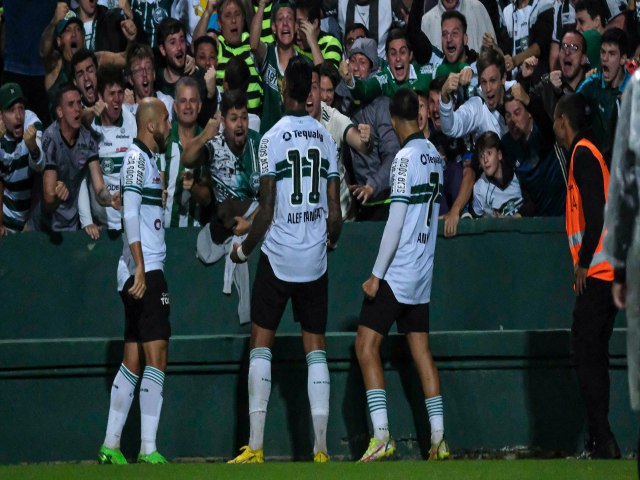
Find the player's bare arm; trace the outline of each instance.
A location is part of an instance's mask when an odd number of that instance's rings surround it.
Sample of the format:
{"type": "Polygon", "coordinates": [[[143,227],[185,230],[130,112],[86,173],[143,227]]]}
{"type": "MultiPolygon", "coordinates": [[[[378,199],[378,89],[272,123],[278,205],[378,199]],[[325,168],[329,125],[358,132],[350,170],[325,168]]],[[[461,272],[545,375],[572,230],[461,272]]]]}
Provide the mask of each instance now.
{"type": "MultiPolygon", "coordinates": [[[[231,254],[232,260],[236,263],[240,263],[243,261],[238,254],[238,249],[241,248],[244,257],[247,258],[259,242],[264,236],[272,221],[274,212],[276,193],[276,181],[274,176],[263,176],[260,180],[260,203],[258,212],[254,219],[252,227],[247,237],[243,242],[242,245],[234,244],[231,254]]],[[[338,202],[338,212],[340,206],[338,202]]]]}
{"type": "Polygon", "coordinates": [[[328,180],[327,185],[328,212],[327,225],[328,244],[331,248],[336,246],[341,231],[342,223],[342,217],[340,203],[339,178],[332,178],[328,180]]]}
{"type": "Polygon", "coordinates": [[[142,299],[146,290],[145,269],[144,260],[142,251],[141,242],[137,241],[132,243],[129,245],[136,267],[134,278],[134,282],[132,286],[127,292],[135,299],[142,299]]]}

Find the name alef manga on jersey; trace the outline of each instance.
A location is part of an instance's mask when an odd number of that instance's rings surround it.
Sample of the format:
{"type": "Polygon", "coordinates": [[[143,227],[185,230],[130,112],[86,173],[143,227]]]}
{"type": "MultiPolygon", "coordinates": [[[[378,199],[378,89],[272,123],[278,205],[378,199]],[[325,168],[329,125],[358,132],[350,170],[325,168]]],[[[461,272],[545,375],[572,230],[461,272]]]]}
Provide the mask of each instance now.
{"type": "Polygon", "coordinates": [[[288,213],[288,224],[298,224],[304,222],[314,222],[323,217],[323,208],[317,208],[311,211],[300,212],[296,212],[288,213]]]}

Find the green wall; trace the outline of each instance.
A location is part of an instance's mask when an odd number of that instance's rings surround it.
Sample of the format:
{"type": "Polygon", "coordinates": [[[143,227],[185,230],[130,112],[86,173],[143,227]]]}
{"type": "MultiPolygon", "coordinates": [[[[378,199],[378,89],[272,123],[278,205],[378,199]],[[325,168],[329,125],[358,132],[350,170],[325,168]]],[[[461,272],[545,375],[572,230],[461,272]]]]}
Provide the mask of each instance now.
{"type": "MultiPolygon", "coordinates": [[[[557,220],[462,221],[458,238],[438,240],[431,314],[432,348],[440,369],[445,406],[445,425],[451,446],[457,453],[522,446],[549,452],[575,452],[582,442],[582,407],[569,357],[569,331],[573,303],[571,264],[562,222],[557,220]]],[[[0,463],[93,459],[104,434],[111,382],[121,359],[122,308],[116,292],[115,272],[122,241],[104,236],[95,243],[82,232],[51,238],[35,233],[0,239],[0,413],[3,419],[0,440],[0,463]]],[[[246,377],[249,327],[239,325],[235,313],[237,297],[222,295],[222,265],[204,267],[194,256],[196,230],[168,231],[167,277],[171,295],[173,336],[158,446],[169,458],[202,456],[228,458],[248,439],[246,377]]],[[[336,459],[356,459],[367,445],[368,418],[362,381],[352,349],[361,299],[360,286],[372,268],[383,228],[382,224],[346,224],[337,251],[330,253],[330,316],[327,352],[332,384],[331,413],[328,436],[330,453],[336,459]]],[[[266,457],[310,460],[312,436],[306,394],[306,367],[297,328],[287,313],[274,349],[273,388],[265,441],[266,457]]],[[[419,458],[427,449],[428,425],[417,377],[407,355],[403,337],[391,335],[384,348],[391,429],[403,458],[419,458]]],[[[612,338],[612,426],[625,453],[636,446],[637,420],[628,407],[623,329],[612,338]]],[[[124,453],[133,458],[140,443],[136,401],[123,440],[124,453]]]]}

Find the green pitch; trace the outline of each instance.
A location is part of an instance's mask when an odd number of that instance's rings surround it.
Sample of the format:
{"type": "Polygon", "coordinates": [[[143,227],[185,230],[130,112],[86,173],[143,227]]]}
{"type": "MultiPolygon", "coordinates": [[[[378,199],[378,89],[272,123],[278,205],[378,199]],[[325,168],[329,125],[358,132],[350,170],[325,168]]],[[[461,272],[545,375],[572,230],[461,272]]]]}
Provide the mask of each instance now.
{"type": "Polygon", "coordinates": [[[397,479],[407,480],[421,478],[432,480],[529,480],[580,480],[585,479],[602,480],[631,479],[636,478],[636,462],[627,460],[608,461],[546,460],[461,460],[437,463],[433,462],[396,461],[374,464],[361,464],[342,462],[327,464],[273,462],[260,465],[226,465],[222,463],[194,464],[174,464],[157,466],[145,465],[109,466],[93,465],[48,465],[0,466],[0,480],[40,479],[55,480],[110,480],[127,479],[174,480],[178,479],[201,480],[246,480],[292,479],[296,480],[311,479],[323,480],[342,479],[354,480],[397,479]]]}

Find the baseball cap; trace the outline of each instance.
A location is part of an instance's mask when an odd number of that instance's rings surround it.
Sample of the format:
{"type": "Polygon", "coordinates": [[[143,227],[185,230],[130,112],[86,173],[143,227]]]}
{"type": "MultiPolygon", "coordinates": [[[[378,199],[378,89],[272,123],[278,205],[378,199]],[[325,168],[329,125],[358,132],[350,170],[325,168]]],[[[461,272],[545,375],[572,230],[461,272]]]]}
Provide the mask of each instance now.
{"type": "Polygon", "coordinates": [[[271,22],[275,22],[276,16],[279,9],[284,8],[289,8],[295,11],[295,9],[293,3],[292,3],[287,0],[281,0],[276,2],[272,8],[271,13],[271,22]]]}
{"type": "Polygon", "coordinates": [[[72,11],[69,11],[65,16],[56,26],[56,36],[60,36],[64,31],[70,23],[75,23],[79,25],[84,32],[84,28],[83,23],[79,17],[72,11]]]}
{"type": "Polygon", "coordinates": [[[371,61],[372,65],[372,70],[377,70],[379,61],[377,53],[377,44],[375,40],[368,38],[357,38],[354,42],[349,52],[349,58],[351,58],[354,54],[359,53],[365,56],[371,61]]]}
{"type": "Polygon", "coordinates": [[[26,102],[23,92],[20,86],[16,83],[5,83],[0,89],[0,110],[4,111],[9,109],[13,105],[17,102],[26,102]]]}

